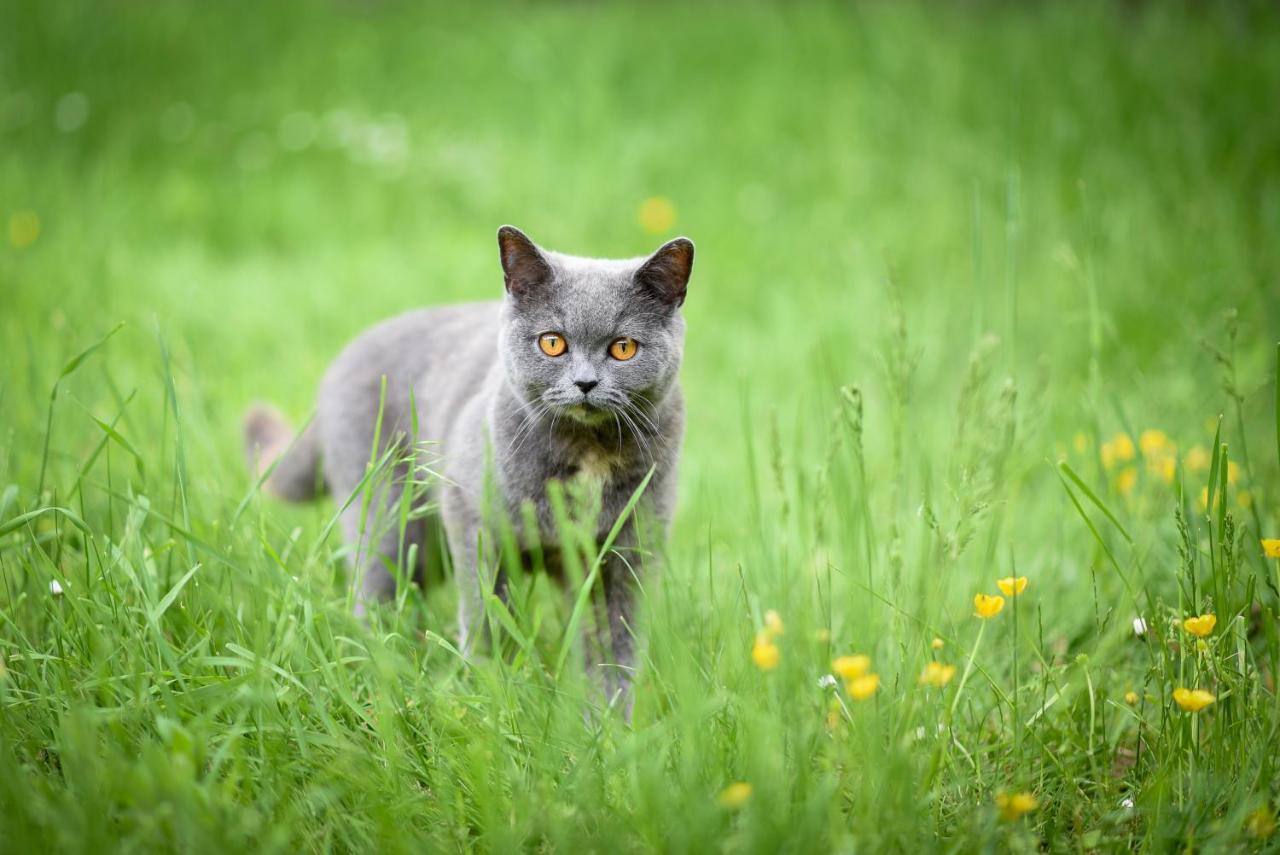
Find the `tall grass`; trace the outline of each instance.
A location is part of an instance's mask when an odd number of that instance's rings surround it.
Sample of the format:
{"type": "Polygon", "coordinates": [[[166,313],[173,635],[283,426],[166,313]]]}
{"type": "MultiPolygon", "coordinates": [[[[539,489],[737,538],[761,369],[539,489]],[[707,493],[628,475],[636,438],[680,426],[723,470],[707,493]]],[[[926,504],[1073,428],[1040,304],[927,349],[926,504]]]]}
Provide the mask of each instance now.
{"type": "MultiPolygon", "coordinates": [[[[0,850],[818,850],[1262,848],[1276,843],[1280,567],[1259,542],[1280,535],[1277,252],[1277,115],[1259,107],[1280,81],[1274,11],[1251,8],[990,7],[983,19],[953,7],[676,8],[513,6],[474,13],[411,6],[103,7],[94,16],[5,2],[0,55],[0,213],[10,227],[0,266],[0,798],[0,850]],[[634,721],[606,711],[580,642],[601,549],[579,521],[592,498],[566,491],[560,533],[572,561],[566,592],[536,573],[515,577],[509,604],[488,603],[494,649],[468,662],[455,649],[454,588],[447,567],[361,622],[353,617],[333,503],[287,508],[262,497],[238,458],[237,417],[252,398],[273,397],[303,418],[319,373],[345,335],[400,307],[495,294],[493,226],[511,220],[564,250],[635,254],[660,241],[632,222],[649,196],[671,196],[681,230],[699,241],[684,379],[690,412],[679,515],[659,573],[644,578],[634,721]],[[975,616],[974,596],[1023,575],[1028,585],[988,619],[975,616]],[[1194,714],[1173,699],[1176,688],[1210,691],[1215,701],[1194,714]],[[851,654],[866,655],[879,687],[856,686],[851,654]],[[1217,621],[1202,639],[1183,623],[1203,613],[1217,621]],[[72,91],[85,95],[89,118],[73,125],[72,91]]],[[[349,501],[365,502],[400,461],[375,447],[367,483],[349,501]]]]}

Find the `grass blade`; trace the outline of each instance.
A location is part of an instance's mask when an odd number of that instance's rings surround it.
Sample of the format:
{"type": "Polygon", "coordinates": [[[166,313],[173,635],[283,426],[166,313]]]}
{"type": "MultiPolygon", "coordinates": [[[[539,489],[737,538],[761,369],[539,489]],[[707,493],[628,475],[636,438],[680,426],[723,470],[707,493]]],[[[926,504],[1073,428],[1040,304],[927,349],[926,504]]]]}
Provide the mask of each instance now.
{"type": "Polygon", "coordinates": [[[1117,518],[1101,500],[1073,470],[1066,462],[1062,461],[1058,465],[1059,471],[1069,477],[1093,504],[1097,507],[1125,538],[1129,543],[1133,543],[1133,538],[1117,518]]]}
{"type": "Polygon", "coordinates": [[[53,413],[58,391],[62,381],[72,374],[93,354],[105,345],[125,324],[120,322],[99,340],[75,356],[65,364],[51,388],[47,412],[46,427],[43,444],[40,472],[38,480],[37,497],[43,494],[46,475],[53,418],[53,413]]]}
{"type": "Polygon", "coordinates": [[[186,584],[202,567],[201,563],[197,563],[187,571],[160,601],[152,611],[150,616],[152,621],[157,623],[179,595],[186,584]]]}

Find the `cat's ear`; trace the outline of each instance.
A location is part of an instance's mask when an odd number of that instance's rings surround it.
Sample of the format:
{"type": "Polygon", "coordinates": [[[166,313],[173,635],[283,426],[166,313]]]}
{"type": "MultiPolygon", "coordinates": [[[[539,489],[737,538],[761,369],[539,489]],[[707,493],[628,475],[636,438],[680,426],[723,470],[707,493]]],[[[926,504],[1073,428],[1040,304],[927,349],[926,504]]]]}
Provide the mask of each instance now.
{"type": "Polygon", "coordinates": [[[674,309],[684,303],[694,258],[694,244],[688,238],[680,237],[666,243],[644,262],[634,275],[634,282],[674,309]]]}
{"type": "Polygon", "coordinates": [[[533,290],[549,282],[552,277],[551,266],[538,248],[523,232],[511,225],[504,225],[498,231],[497,236],[507,292],[514,297],[525,297],[533,290]]]}

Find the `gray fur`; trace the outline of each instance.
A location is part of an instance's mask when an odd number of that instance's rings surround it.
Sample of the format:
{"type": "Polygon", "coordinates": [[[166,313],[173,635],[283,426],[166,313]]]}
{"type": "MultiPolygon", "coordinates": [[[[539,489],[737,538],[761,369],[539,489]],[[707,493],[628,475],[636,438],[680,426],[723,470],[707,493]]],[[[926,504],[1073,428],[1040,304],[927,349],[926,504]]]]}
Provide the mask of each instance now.
{"type": "MultiPolygon", "coordinates": [[[[411,439],[430,441],[443,478],[433,486],[459,587],[459,629],[463,650],[470,653],[483,636],[485,591],[504,593],[484,498],[487,479],[496,486],[501,507],[518,529],[524,502],[534,507],[543,544],[558,542],[547,497],[548,480],[586,479],[599,486],[601,502],[597,536],[602,540],[651,467],[655,470],[636,516],[665,534],[674,507],[676,470],[684,420],[678,377],[685,325],[680,310],[693,260],[693,244],[681,237],[645,259],[604,260],[573,257],[540,249],[509,225],[498,232],[506,292],[503,300],[414,311],[378,325],[363,333],[342,352],[321,382],[316,420],[289,446],[284,422],[270,410],[257,407],[246,420],[246,448],[272,468],[265,484],[272,493],[292,501],[311,497],[318,467],[330,492],[343,503],[366,477],[384,376],[386,391],[380,449],[393,442],[410,454],[411,439]],[[635,357],[623,363],[608,356],[609,343],[624,335],[640,342],[635,357]],[[562,334],[569,347],[563,355],[549,358],[538,348],[538,337],[547,331],[562,334]],[[411,438],[414,406],[420,431],[411,438]]],[[[391,570],[413,544],[424,545],[421,524],[411,524],[402,541],[394,512],[409,471],[402,467],[397,478],[377,488],[374,513],[366,517],[358,500],[342,511],[343,530],[349,546],[359,612],[395,592],[391,570]]],[[[604,668],[604,685],[629,711],[634,590],[643,571],[642,524],[627,523],[600,575],[607,620],[593,648],[611,647],[613,667],[604,668]]]]}

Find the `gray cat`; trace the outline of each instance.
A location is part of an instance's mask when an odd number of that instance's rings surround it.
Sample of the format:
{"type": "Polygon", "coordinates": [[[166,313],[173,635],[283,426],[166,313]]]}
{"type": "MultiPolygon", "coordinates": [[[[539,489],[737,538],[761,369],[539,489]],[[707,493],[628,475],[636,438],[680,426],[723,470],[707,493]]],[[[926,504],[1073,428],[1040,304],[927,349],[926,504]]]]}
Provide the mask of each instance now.
{"type": "MultiPolygon", "coordinates": [[[[459,589],[459,632],[463,651],[470,654],[485,631],[485,593],[507,594],[485,487],[496,487],[497,502],[526,546],[532,539],[520,527],[525,502],[535,511],[541,544],[559,543],[547,492],[548,481],[584,479],[600,490],[597,538],[603,540],[651,468],[654,472],[633,517],[628,519],[600,573],[606,617],[589,647],[600,665],[608,660],[601,647],[611,647],[613,667],[603,669],[605,689],[629,711],[634,645],[632,622],[635,589],[642,570],[640,547],[647,519],[664,535],[671,519],[684,414],[678,379],[685,325],[680,312],[695,256],[692,241],[677,237],[645,259],[605,260],[574,257],[540,249],[518,229],[506,225],[497,231],[506,292],[503,300],[414,311],[373,327],[345,348],[321,382],[316,419],[297,437],[272,409],[255,406],[244,422],[246,449],[270,493],[293,502],[311,499],[325,488],[343,503],[366,479],[382,404],[379,450],[399,446],[407,460],[425,439],[440,457],[439,478],[429,488],[438,506],[459,589]]],[[[340,516],[350,555],[358,613],[395,593],[392,570],[411,544],[426,546],[423,519],[412,520],[403,534],[396,509],[416,467],[403,465],[373,493],[372,508],[357,498],[340,516]]],[[[558,569],[554,550],[545,557],[549,571],[558,569]]]]}

